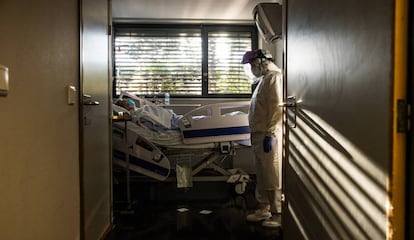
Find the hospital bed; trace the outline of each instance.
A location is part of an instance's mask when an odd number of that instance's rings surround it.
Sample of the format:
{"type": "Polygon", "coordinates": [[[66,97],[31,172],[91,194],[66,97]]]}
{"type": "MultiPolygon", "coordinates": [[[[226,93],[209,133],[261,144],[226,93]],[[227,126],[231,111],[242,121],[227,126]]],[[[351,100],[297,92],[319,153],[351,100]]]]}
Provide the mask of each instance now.
{"type": "Polygon", "coordinates": [[[248,101],[218,103],[201,106],[183,115],[177,115],[173,111],[127,93],[122,93],[118,101],[128,102],[134,108],[130,111],[114,103],[114,115],[130,115],[126,122],[113,122],[113,149],[114,163],[118,165],[158,181],[164,181],[173,178],[177,181],[177,187],[190,187],[195,179],[206,181],[224,181],[235,184],[236,192],[243,193],[246,184],[249,180],[249,175],[242,170],[222,165],[232,160],[238,149],[250,147],[250,132],[247,115],[249,105],[248,101]],[[205,172],[210,173],[205,176],[205,172]]]}

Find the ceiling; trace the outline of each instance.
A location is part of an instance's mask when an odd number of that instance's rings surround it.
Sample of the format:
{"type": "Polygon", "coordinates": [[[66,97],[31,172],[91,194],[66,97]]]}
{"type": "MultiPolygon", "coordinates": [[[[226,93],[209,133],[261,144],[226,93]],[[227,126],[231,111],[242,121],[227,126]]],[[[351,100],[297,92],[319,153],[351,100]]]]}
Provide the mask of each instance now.
{"type": "Polygon", "coordinates": [[[252,21],[252,12],[254,8],[258,3],[267,2],[281,2],[281,0],[198,0],[112,0],[112,16],[114,20],[128,20],[137,21],[141,20],[154,21],[169,21],[173,20],[178,21],[201,21],[205,22],[212,21],[252,21]]]}

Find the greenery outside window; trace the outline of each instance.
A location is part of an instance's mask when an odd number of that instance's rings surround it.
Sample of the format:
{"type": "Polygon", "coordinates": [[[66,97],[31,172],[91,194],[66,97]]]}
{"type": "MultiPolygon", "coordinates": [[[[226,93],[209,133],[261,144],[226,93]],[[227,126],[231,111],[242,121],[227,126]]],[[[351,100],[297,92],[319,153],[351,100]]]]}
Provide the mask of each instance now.
{"type": "Polygon", "coordinates": [[[246,75],[240,62],[244,53],[257,47],[257,35],[255,26],[234,26],[200,25],[194,26],[188,25],[184,26],[156,25],[115,25],[113,48],[114,72],[114,95],[119,95],[122,90],[141,96],[160,96],[167,92],[176,97],[216,97],[237,96],[244,97],[251,94],[250,80],[246,75]]]}

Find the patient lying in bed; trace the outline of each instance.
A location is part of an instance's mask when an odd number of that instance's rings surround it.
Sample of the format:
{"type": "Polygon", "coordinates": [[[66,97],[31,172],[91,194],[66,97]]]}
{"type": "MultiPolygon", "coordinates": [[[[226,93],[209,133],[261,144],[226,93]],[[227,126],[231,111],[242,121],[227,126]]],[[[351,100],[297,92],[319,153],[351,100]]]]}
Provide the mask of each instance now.
{"type": "MultiPolygon", "coordinates": [[[[250,140],[250,130],[248,124],[248,111],[249,101],[227,102],[204,105],[182,115],[175,114],[172,110],[164,108],[144,99],[125,93],[120,98],[114,105],[114,112],[121,111],[127,112],[131,116],[132,120],[128,126],[134,128],[138,127],[143,129],[137,132],[146,137],[150,137],[151,140],[160,144],[159,139],[163,139],[162,143],[165,143],[165,135],[172,135],[184,144],[193,144],[231,141],[250,140]],[[124,108],[126,103],[130,109],[124,108]]],[[[172,141],[167,144],[171,145],[172,141]]]]}
{"type": "Polygon", "coordinates": [[[142,105],[137,107],[135,103],[133,104],[127,102],[129,101],[121,99],[117,101],[114,108],[117,111],[127,112],[132,117],[132,121],[138,124],[143,125],[155,131],[179,130],[179,121],[183,115],[179,115],[175,114],[172,110],[164,108],[147,101],[144,103],[143,101],[139,104],[142,105]]]}
{"type": "MultiPolygon", "coordinates": [[[[125,109],[121,109],[117,108],[117,111],[123,111],[129,113],[132,118],[132,122],[143,125],[155,131],[180,130],[179,122],[183,115],[179,115],[175,113],[170,109],[166,109],[157,105],[147,101],[144,103],[141,102],[142,107],[137,107],[125,100],[119,100],[114,104],[125,109]]],[[[196,116],[192,116],[192,120],[201,120],[210,117],[211,113],[207,112],[196,116]]],[[[231,116],[247,114],[241,111],[234,111],[223,114],[223,116],[231,116]]]]}

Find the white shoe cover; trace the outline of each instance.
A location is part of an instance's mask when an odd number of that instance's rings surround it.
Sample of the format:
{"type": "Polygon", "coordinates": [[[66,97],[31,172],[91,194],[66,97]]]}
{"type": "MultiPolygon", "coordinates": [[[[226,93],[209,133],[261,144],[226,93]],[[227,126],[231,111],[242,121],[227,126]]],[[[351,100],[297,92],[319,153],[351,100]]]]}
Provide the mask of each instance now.
{"type": "Polygon", "coordinates": [[[258,209],[252,214],[247,215],[246,220],[250,222],[256,222],[264,220],[266,220],[270,219],[272,215],[268,210],[264,210],[258,209]]]}
{"type": "Polygon", "coordinates": [[[266,220],[262,222],[262,226],[264,227],[271,228],[277,228],[281,226],[281,225],[278,221],[272,220],[266,220]]]}

